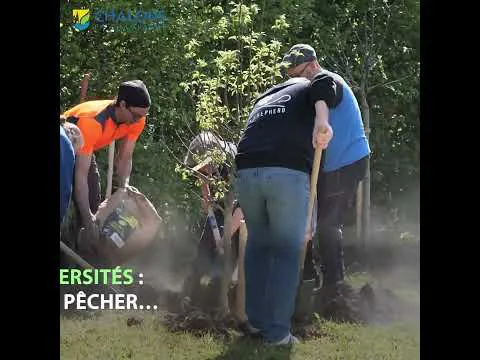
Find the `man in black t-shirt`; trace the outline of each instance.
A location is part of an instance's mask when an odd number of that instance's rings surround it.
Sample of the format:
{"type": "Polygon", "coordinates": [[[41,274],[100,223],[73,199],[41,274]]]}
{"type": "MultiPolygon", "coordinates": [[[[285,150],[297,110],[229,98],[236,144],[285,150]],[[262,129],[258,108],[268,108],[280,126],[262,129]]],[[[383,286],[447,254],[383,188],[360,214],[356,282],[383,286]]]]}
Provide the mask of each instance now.
{"type": "Polygon", "coordinates": [[[312,86],[307,79],[295,78],[274,86],[257,98],[238,146],[238,152],[236,158],[236,189],[248,229],[248,237],[245,256],[246,314],[251,325],[259,330],[267,342],[280,345],[298,342],[290,333],[291,318],[294,312],[296,295],[299,282],[299,261],[305,237],[307,211],[310,187],[310,175],[312,168],[315,147],[325,148],[332,137],[332,130],[324,116],[326,94],[323,90],[312,86]]]}

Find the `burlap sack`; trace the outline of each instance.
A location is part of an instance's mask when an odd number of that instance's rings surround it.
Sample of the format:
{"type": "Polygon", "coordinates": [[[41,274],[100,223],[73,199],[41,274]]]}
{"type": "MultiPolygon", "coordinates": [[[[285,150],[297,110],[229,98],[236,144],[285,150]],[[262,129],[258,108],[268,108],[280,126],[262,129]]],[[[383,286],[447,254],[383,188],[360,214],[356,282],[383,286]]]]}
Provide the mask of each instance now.
{"type": "Polygon", "coordinates": [[[117,266],[123,264],[130,259],[134,257],[151,245],[158,233],[162,221],[152,203],[141,193],[136,189],[131,186],[126,189],[119,189],[108,199],[101,204],[96,214],[96,218],[99,223],[100,233],[100,238],[96,252],[101,257],[102,261],[111,266],[117,266]]]}

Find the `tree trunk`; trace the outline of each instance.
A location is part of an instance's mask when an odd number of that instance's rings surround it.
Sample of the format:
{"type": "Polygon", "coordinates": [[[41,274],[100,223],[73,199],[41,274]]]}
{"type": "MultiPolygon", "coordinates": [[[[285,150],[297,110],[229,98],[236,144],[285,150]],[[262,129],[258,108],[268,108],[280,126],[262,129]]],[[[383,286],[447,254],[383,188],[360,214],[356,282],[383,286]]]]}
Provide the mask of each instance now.
{"type": "Polygon", "coordinates": [[[363,191],[363,180],[359,185],[357,190],[356,199],[356,238],[358,242],[361,242],[362,238],[362,225],[363,203],[362,199],[363,191]]]}
{"type": "MultiPolygon", "coordinates": [[[[370,188],[371,183],[370,174],[370,158],[367,161],[367,170],[366,177],[361,183],[361,203],[362,207],[361,212],[361,240],[364,246],[368,240],[370,240],[371,235],[370,212],[371,207],[370,188]]],[[[365,86],[362,86],[360,93],[360,104],[364,125],[365,132],[368,140],[369,139],[370,127],[370,113],[365,86]]]]}

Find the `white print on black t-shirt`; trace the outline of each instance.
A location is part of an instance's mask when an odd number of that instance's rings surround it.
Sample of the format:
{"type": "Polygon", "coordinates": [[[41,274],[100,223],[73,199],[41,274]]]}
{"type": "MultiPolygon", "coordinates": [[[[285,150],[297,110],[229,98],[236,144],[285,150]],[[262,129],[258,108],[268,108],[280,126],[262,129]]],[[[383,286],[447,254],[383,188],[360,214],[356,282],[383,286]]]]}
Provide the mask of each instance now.
{"type": "Polygon", "coordinates": [[[280,105],[281,103],[285,103],[291,100],[291,96],[287,94],[281,96],[275,99],[273,97],[276,95],[274,94],[267,96],[262,99],[256,104],[257,109],[263,108],[266,107],[285,107],[285,105],[280,105]]]}
{"type": "Polygon", "coordinates": [[[266,115],[271,115],[282,114],[286,112],[286,108],[284,107],[280,107],[276,108],[265,110],[258,111],[251,116],[248,121],[248,125],[249,124],[266,115]]]}
{"type": "Polygon", "coordinates": [[[286,103],[291,100],[291,95],[283,95],[275,99],[273,97],[276,95],[269,95],[259,101],[256,105],[256,112],[252,115],[248,121],[250,123],[266,115],[271,115],[282,114],[286,112],[286,108],[285,105],[281,105],[281,103],[286,103]],[[263,108],[267,108],[269,109],[259,110],[263,108]]]}

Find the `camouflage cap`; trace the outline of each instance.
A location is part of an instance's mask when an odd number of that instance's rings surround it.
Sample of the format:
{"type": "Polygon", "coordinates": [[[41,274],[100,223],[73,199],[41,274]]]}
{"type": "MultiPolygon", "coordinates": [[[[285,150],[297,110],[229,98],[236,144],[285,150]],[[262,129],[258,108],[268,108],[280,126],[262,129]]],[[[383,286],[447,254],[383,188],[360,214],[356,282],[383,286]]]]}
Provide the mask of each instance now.
{"type": "Polygon", "coordinates": [[[227,155],[233,158],[235,157],[237,151],[237,147],[232,143],[221,140],[211,132],[207,131],[203,131],[195,137],[191,142],[188,149],[187,155],[185,156],[184,163],[188,166],[192,167],[198,164],[197,163],[194,158],[194,155],[198,155],[203,156],[209,151],[217,149],[221,151],[227,155]]]}
{"type": "Polygon", "coordinates": [[[292,46],[289,50],[284,56],[282,60],[281,67],[282,71],[286,72],[289,69],[291,69],[306,62],[317,60],[316,52],[313,47],[307,44],[297,44],[292,46]]]}

